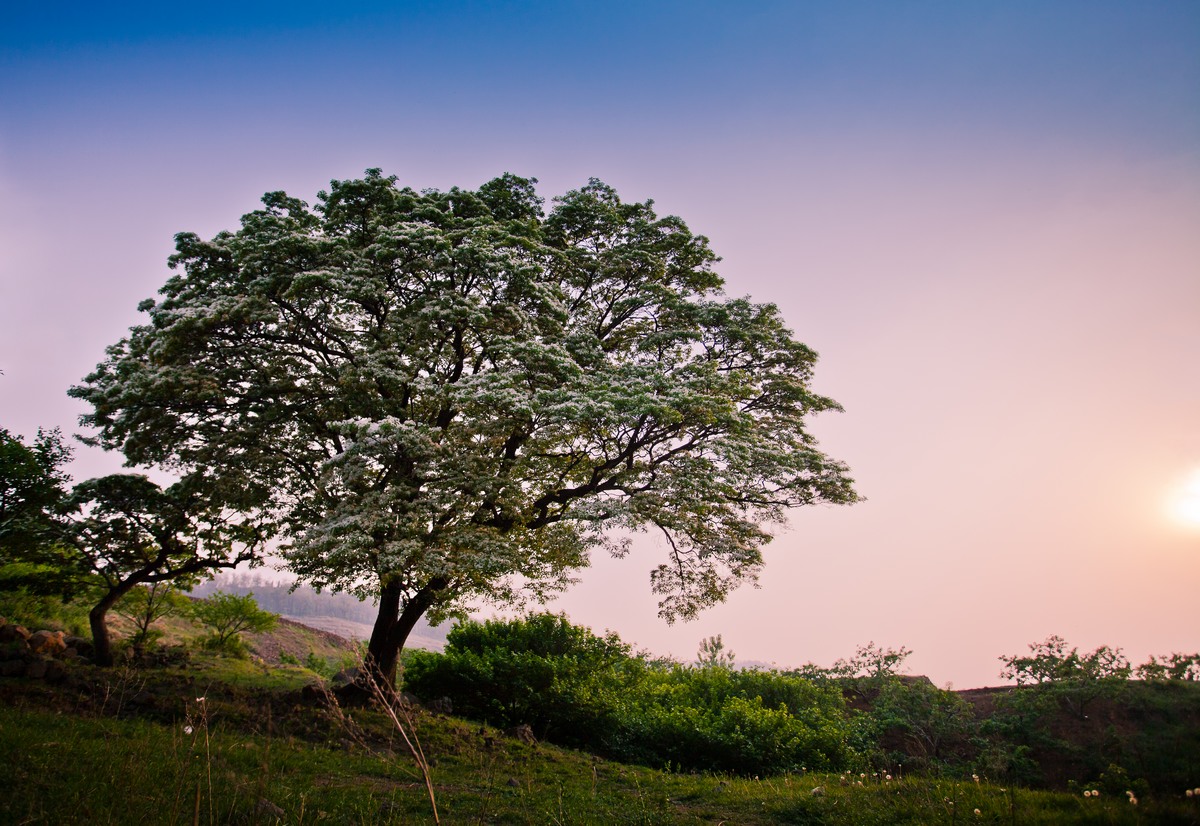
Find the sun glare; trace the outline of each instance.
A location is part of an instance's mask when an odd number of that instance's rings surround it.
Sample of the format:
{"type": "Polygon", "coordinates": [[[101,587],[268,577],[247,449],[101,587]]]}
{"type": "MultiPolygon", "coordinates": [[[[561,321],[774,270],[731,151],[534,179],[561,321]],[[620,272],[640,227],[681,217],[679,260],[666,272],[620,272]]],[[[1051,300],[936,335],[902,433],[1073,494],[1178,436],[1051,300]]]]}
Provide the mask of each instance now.
{"type": "Polygon", "coordinates": [[[1200,467],[1183,480],[1173,492],[1168,502],[1168,512],[1174,522],[1182,526],[1196,530],[1200,530],[1200,467]]]}

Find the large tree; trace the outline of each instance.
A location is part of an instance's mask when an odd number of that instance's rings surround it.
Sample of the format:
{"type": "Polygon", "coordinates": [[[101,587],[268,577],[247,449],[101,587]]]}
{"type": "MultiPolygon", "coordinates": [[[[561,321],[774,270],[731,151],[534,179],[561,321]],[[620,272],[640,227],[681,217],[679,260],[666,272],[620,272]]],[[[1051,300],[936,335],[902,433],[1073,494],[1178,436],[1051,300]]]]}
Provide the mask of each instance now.
{"type": "Polygon", "coordinates": [[[179,271],[143,309],[148,315],[72,393],[94,406],[83,422],[98,429],[97,443],[123,451],[132,465],[209,470],[286,524],[286,557],[296,574],[317,586],[345,589],[380,601],[367,659],[388,680],[410,630],[424,612],[445,616],[471,599],[511,600],[521,594],[543,595],[563,586],[597,543],[623,554],[625,546],[604,540],[606,528],[661,531],[668,557],[650,576],[666,620],[691,616],[759,573],[768,524],[796,505],[856,500],[845,466],[821,453],[805,427],[806,416],[839,406],[809,389],[815,353],[793,339],[774,306],[724,297],[708,243],[675,217],[658,218],[651,203],[623,203],[613,189],[595,180],[557,199],[547,215],[531,181],[506,174],[473,191],[413,191],[370,169],[362,180],[334,181],[314,208],[279,191],[263,196],[264,208],[243,216],[240,229],[210,240],[180,233],[170,265],[179,271]]]}

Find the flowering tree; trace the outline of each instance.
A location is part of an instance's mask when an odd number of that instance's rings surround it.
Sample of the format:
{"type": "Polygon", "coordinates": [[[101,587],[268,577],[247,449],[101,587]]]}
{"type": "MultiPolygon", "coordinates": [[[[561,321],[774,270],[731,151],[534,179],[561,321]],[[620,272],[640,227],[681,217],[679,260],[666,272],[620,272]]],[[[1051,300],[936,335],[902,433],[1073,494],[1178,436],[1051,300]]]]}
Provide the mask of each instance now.
{"type": "Polygon", "coordinates": [[[665,619],[688,618],[759,573],[765,528],[795,505],[856,501],[845,467],[821,453],[805,428],[806,416],[839,406],[809,389],[815,353],[793,339],[774,306],[723,297],[708,242],[675,217],[658,218],[650,202],[627,204],[597,180],[558,199],[547,216],[530,180],[505,175],[473,191],[415,192],[371,169],[363,180],[334,181],[315,208],[279,192],[264,195],[264,208],[243,217],[241,228],[206,241],[181,233],[170,266],[180,270],[143,309],[148,315],[72,393],[94,406],[84,422],[99,429],[98,444],[123,450],[131,464],[208,470],[283,520],[290,568],[310,583],[380,600],[367,660],[389,679],[408,634],[420,615],[446,616],[474,598],[508,601],[560,590],[598,543],[621,555],[628,547],[605,541],[604,528],[653,529],[666,539],[667,559],[650,576],[665,619]]]}

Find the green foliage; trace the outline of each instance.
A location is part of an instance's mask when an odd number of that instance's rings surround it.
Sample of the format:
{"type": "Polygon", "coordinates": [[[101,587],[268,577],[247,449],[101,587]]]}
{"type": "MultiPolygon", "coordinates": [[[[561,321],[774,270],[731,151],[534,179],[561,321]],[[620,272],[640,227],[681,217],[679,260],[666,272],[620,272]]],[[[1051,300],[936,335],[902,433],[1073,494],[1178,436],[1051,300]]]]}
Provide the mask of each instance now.
{"type": "Polygon", "coordinates": [[[1080,654],[1076,648],[1067,649],[1067,642],[1058,636],[1049,636],[1045,642],[1030,644],[1030,655],[1000,656],[1005,667],[1001,674],[1003,678],[1013,680],[1020,686],[1033,686],[1045,693],[1056,698],[1079,719],[1086,719],[1086,707],[1095,699],[1102,696],[1113,697],[1121,692],[1132,671],[1128,660],[1122,655],[1121,650],[1103,646],[1088,654],[1080,654]]]}
{"type": "Polygon", "coordinates": [[[1200,682],[1200,653],[1186,654],[1176,653],[1169,655],[1152,656],[1147,662],[1137,667],[1136,672],[1140,679],[1150,681],[1181,681],[1200,682]]]}
{"type": "Polygon", "coordinates": [[[326,679],[331,679],[340,669],[348,664],[343,662],[336,665],[332,663],[327,659],[323,657],[319,657],[314,653],[310,651],[306,656],[303,662],[304,667],[313,672],[326,679]]]}
{"type": "MultiPolygon", "coordinates": [[[[912,652],[904,647],[897,649],[879,647],[872,641],[857,648],[853,657],[836,660],[831,668],[824,672],[824,678],[836,680],[843,688],[865,699],[877,693],[898,674],[905,660],[912,652]]],[[[811,664],[795,672],[800,676],[812,677],[812,673],[821,671],[811,664]]]]}
{"type": "Polygon", "coordinates": [[[63,468],[70,461],[71,452],[58,429],[47,431],[39,429],[31,445],[26,445],[20,436],[0,427],[0,566],[26,557],[30,552],[56,543],[58,538],[56,517],[70,479],[63,468]]]}
{"type": "Polygon", "coordinates": [[[841,693],[836,688],[819,686],[802,679],[772,671],[736,671],[720,668],[695,669],[677,666],[667,669],[650,669],[631,696],[611,747],[615,756],[651,765],[673,765],[692,770],[710,770],[749,775],[761,775],[803,769],[823,770],[845,767],[854,758],[849,746],[850,730],[841,693]]]}
{"type": "MultiPolygon", "coordinates": [[[[0,762],[21,779],[0,796],[0,821],[7,823],[271,823],[370,823],[385,826],[430,822],[428,801],[419,785],[395,780],[405,769],[387,752],[343,748],[335,735],[326,743],[278,733],[327,723],[301,714],[274,718],[274,736],[262,729],[263,709],[247,703],[244,709],[208,693],[220,724],[209,725],[208,737],[185,733],[181,725],[127,718],[99,720],[0,704],[0,762]]],[[[697,826],[703,824],[862,826],[917,826],[921,824],[1018,823],[1024,826],[1056,826],[1060,824],[1194,824],[1194,802],[1171,796],[1149,796],[1130,807],[1123,794],[1085,801],[1080,795],[933,779],[913,779],[842,786],[836,776],[814,774],[756,779],[665,772],[614,764],[548,746],[533,750],[490,731],[482,735],[450,718],[423,718],[420,737],[429,756],[437,760],[438,806],[444,823],[571,824],[578,826],[697,826]]],[[[383,715],[367,711],[356,716],[371,742],[387,741],[383,715]]]]}
{"type": "Polygon", "coordinates": [[[754,774],[843,765],[850,759],[849,728],[840,691],[774,672],[650,665],[614,635],[599,637],[558,615],[542,614],[505,622],[465,623],[451,631],[444,656],[414,651],[405,668],[405,687],[423,698],[450,696],[457,712],[504,727],[529,723],[540,737],[595,750],[610,757],[649,764],[754,774]]]}
{"type": "Polygon", "coordinates": [[[237,655],[244,653],[245,647],[239,635],[244,632],[259,633],[273,629],[278,622],[278,615],[261,610],[253,598],[253,594],[239,595],[217,592],[205,599],[195,602],[192,610],[196,619],[211,630],[205,643],[206,647],[237,655]]]}
{"type": "Polygon", "coordinates": [[[1128,771],[1124,768],[1116,764],[1109,764],[1107,768],[1095,781],[1082,784],[1084,788],[1099,789],[1104,795],[1123,800],[1131,791],[1135,797],[1145,797],[1149,792],[1149,787],[1145,780],[1131,778],[1128,771]]]}
{"type": "Polygon", "coordinates": [[[57,429],[49,431],[39,430],[32,444],[28,445],[19,437],[0,427],[0,591],[19,591],[32,595],[57,595],[65,601],[86,589],[88,583],[63,562],[71,556],[66,544],[65,514],[69,477],[63,468],[70,461],[71,451],[57,429]]]}
{"type": "Polygon", "coordinates": [[[64,602],[62,597],[42,594],[24,587],[10,586],[0,587],[0,616],[12,624],[21,625],[31,630],[42,629],[63,630],[73,635],[86,636],[89,627],[87,609],[76,603],[64,602]]]}
{"type": "Polygon", "coordinates": [[[633,685],[644,666],[615,635],[596,636],[588,629],[571,625],[563,615],[533,614],[517,620],[460,623],[448,635],[444,655],[415,651],[408,657],[403,678],[407,689],[426,697],[450,696],[457,712],[503,727],[529,724],[537,734],[571,746],[596,742],[613,727],[622,692],[633,685]]]}
{"type": "Polygon", "coordinates": [[[938,765],[951,756],[947,750],[956,746],[962,747],[975,731],[976,723],[973,711],[967,702],[953,692],[941,690],[925,679],[913,680],[890,679],[884,683],[870,710],[870,714],[882,735],[903,738],[905,763],[911,770],[923,764],[938,765]]]}

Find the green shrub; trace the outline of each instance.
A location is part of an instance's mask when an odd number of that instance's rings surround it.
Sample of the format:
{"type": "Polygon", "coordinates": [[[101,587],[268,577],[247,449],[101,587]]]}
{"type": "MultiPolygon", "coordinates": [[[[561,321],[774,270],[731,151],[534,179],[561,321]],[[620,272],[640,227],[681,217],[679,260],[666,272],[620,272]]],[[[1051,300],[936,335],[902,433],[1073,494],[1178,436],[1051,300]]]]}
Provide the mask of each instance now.
{"type": "Polygon", "coordinates": [[[404,673],[405,688],[424,698],[451,696],[457,712],[504,728],[527,723],[538,736],[569,745],[595,744],[613,724],[621,692],[634,683],[644,666],[614,634],[599,638],[588,629],[573,626],[562,615],[538,614],[521,619],[459,624],[449,633],[444,655],[414,651],[407,660],[404,673]]]}
{"type": "Polygon", "coordinates": [[[627,700],[624,716],[609,745],[614,757],[648,764],[756,775],[808,769],[833,769],[847,766],[855,755],[850,747],[851,727],[840,690],[774,671],[734,671],[723,668],[674,668],[648,670],[627,700]]]}
{"type": "Polygon", "coordinates": [[[405,687],[422,698],[450,697],[457,713],[504,727],[528,723],[540,738],[588,749],[608,757],[651,765],[733,772],[748,775],[845,766],[851,758],[850,727],[840,690],[772,671],[735,671],[725,667],[690,668],[672,664],[655,666],[635,654],[614,635],[598,636],[558,615],[540,614],[516,620],[461,624],[450,633],[444,655],[415,651],[406,662],[405,687]]]}
{"type": "Polygon", "coordinates": [[[210,629],[210,633],[203,641],[203,647],[236,656],[244,656],[247,650],[245,643],[239,638],[242,632],[260,633],[273,629],[278,621],[278,615],[260,609],[250,593],[241,596],[217,591],[205,599],[196,602],[193,607],[193,614],[197,620],[210,629]]]}

